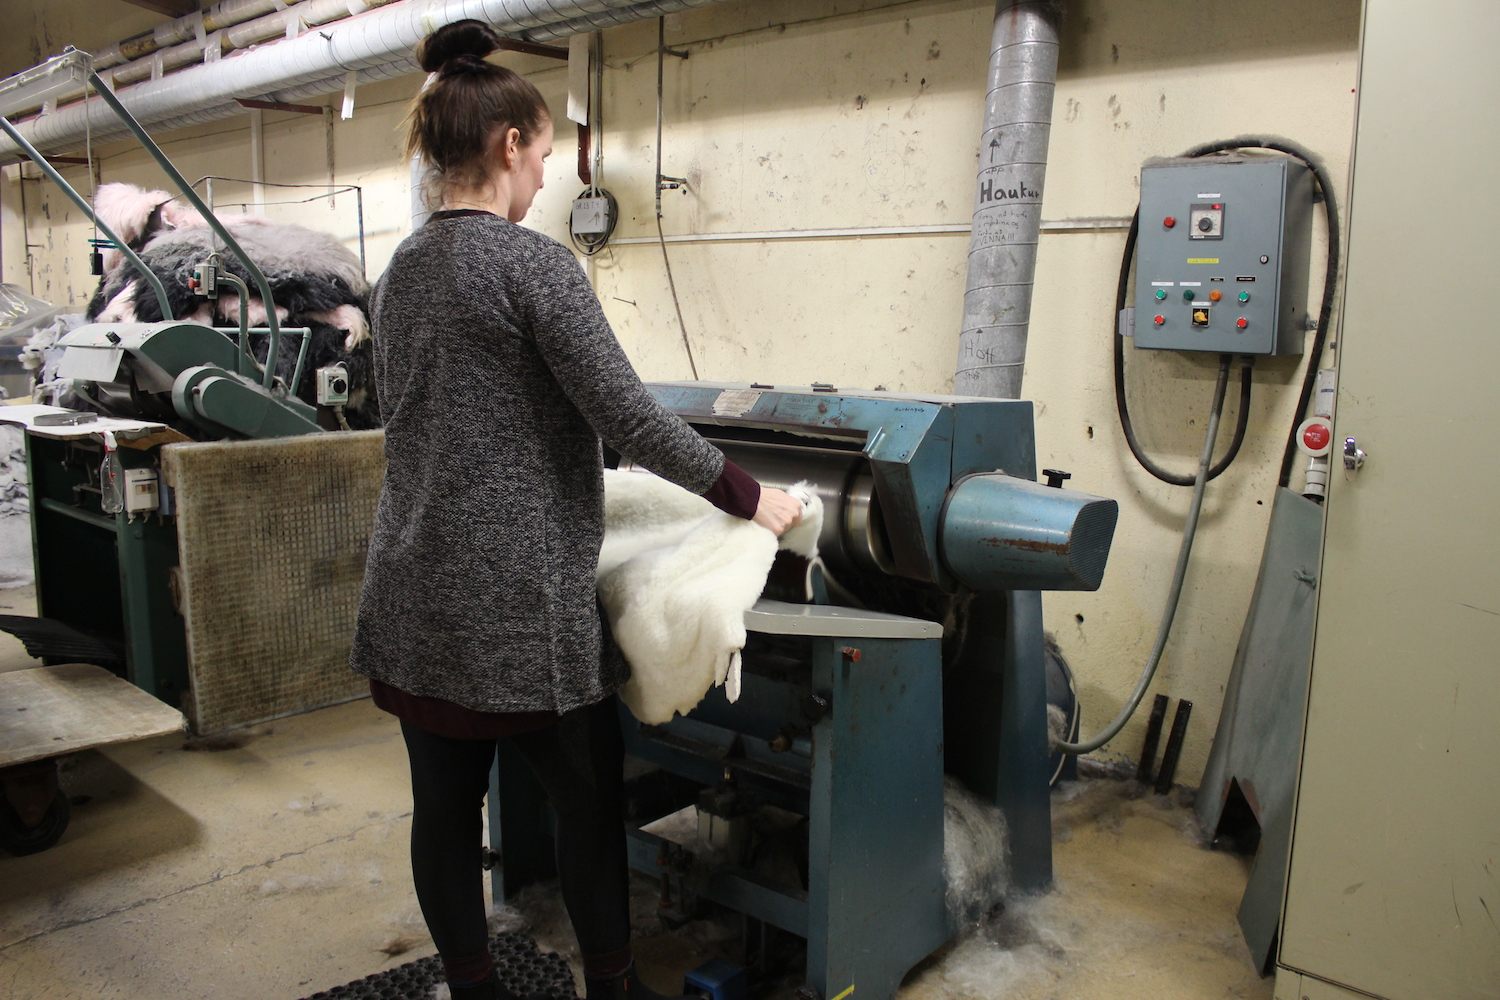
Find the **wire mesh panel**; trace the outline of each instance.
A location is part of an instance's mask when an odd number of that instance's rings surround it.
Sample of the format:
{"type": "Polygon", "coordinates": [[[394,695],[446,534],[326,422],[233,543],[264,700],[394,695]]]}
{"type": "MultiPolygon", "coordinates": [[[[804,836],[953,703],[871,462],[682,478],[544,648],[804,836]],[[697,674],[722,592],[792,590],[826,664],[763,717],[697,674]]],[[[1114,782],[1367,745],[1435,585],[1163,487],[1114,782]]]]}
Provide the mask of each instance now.
{"type": "Polygon", "coordinates": [[[367,683],[347,666],[374,511],[384,470],[383,431],[312,435],[263,441],[194,443],[164,448],[164,476],[175,492],[180,561],[180,601],[186,626],[191,688],[187,709],[195,732],[210,733],[347,701],[367,693],[367,683]]]}

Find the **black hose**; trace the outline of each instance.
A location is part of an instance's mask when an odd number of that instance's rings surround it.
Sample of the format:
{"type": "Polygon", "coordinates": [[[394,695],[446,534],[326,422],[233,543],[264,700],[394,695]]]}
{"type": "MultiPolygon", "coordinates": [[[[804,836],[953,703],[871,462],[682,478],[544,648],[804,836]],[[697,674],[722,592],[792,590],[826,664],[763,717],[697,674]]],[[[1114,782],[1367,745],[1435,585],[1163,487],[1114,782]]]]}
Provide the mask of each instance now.
{"type": "MultiPolygon", "coordinates": [[[[1309,167],[1322,197],[1327,225],[1328,251],[1324,285],[1315,334],[1292,423],[1284,449],[1278,482],[1283,488],[1289,484],[1297,452],[1297,430],[1305,415],[1315,388],[1317,373],[1327,342],[1340,259],[1339,219],[1336,199],[1327,170],[1317,155],[1289,139],[1263,136],[1242,136],[1206,143],[1190,148],[1183,156],[1195,157],[1244,148],[1264,148],[1293,157],[1309,167]]],[[[1158,478],[1175,485],[1191,485],[1191,479],[1164,472],[1146,457],[1136,441],[1125,401],[1122,339],[1113,328],[1116,395],[1122,425],[1133,454],[1146,470],[1158,478]]],[[[1124,308],[1126,287],[1139,227],[1138,208],[1126,241],[1117,291],[1115,317],[1124,308]]],[[[1238,452],[1248,414],[1249,367],[1242,376],[1242,400],[1234,441],[1225,458],[1231,461],[1238,452]]],[[[1210,480],[1229,463],[1223,460],[1210,473],[1210,480]]]]}
{"type": "MultiPolygon", "coordinates": [[[[1135,433],[1126,398],[1123,337],[1116,335],[1113,339],[1115,396],[1122,429],[1129,449],[1140,465],[1154,477],[1171,485],[1189,487],[1195,485],[1196,477],[1172,473],[1159,466],[1146,454],[1135,433]]],[[[1224,456],[1208,470],[1207,480],[1214,480],[1229,467],[1240,452],[1246,433],[1250,410],[1253,358],[1247,356],[1242,363],[1238,413],[1232,440],[1224,456]]],[[[1128,233],[1117,285],[1115,316],[1119,316],[1125,305],[1130,270],[1139,229],[1139,212],[1137,208],[1128,233]]]]}

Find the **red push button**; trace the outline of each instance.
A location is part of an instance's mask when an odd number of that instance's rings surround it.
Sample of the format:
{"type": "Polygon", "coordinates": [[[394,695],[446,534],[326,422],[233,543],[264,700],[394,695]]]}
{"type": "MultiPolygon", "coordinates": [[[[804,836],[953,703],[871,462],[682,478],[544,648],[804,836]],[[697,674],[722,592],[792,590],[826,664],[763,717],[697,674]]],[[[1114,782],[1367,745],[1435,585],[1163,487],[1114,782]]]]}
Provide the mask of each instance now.
{"type": "Polygon", "coordinates": [[[1156,326],[1160,326],[1164,325],[1165,319],[1164,315],[1160,314],[1156,314],[1153,319],[1153,321],[1156,326]]]}
{"type": "Polygon", "coordinates": [[[1248,327],[1248,321],[1244,316],[1237,318],[1236,325],[1238,329],[1243,330],[1248,327]]]}
{"type": "Polygon", "coordinates": [[[1314,457],[1322,457],[1328,455],[1332,448],[1334,438],[1331,425],[1327,418],[1313,417],[1304,421],[1298,428],[1296,435],[1297,446],[1300,451],[1314,457]]]}
{"type": "Polygon", "coordinates": [[[1174,216],[1168,215],[1163,220],[1163,227],[1169,229],[1174,228],[1176,224],[1176,220],[1174,216]]]}

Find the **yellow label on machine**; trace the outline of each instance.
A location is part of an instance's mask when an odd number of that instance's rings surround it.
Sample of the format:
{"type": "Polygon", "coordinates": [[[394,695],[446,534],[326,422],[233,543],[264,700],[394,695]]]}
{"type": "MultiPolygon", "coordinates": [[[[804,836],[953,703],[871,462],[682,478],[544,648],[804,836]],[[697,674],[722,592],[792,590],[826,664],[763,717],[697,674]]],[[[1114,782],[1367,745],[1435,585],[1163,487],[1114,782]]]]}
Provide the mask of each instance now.
{"type": "Polygon", "coordinates": [[[1187,258],[1186,263],[1190,265],[1215,265],[1220,263],[1220,258],[1187,258]]]}

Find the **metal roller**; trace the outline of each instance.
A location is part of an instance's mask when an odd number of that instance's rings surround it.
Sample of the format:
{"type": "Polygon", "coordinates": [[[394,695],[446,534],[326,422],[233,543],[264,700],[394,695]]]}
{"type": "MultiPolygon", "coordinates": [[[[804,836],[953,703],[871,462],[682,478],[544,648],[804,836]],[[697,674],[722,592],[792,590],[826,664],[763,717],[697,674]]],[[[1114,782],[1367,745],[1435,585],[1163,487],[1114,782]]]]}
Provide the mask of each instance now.
{"type": "MultiPolygon", "coordinates": [[[[853,569],[881,573],[894,573],[887,547],[873,478],[864,455],[847,450],[709,438],[732,460],[763,485],[784,490],[802,481],[810,484],[823,503],[824,520],[819,542],[820,555],[834,569],[853,569]]],[[[619,468],[641,470],[638,466],[623,460],[619,468]]]]}

